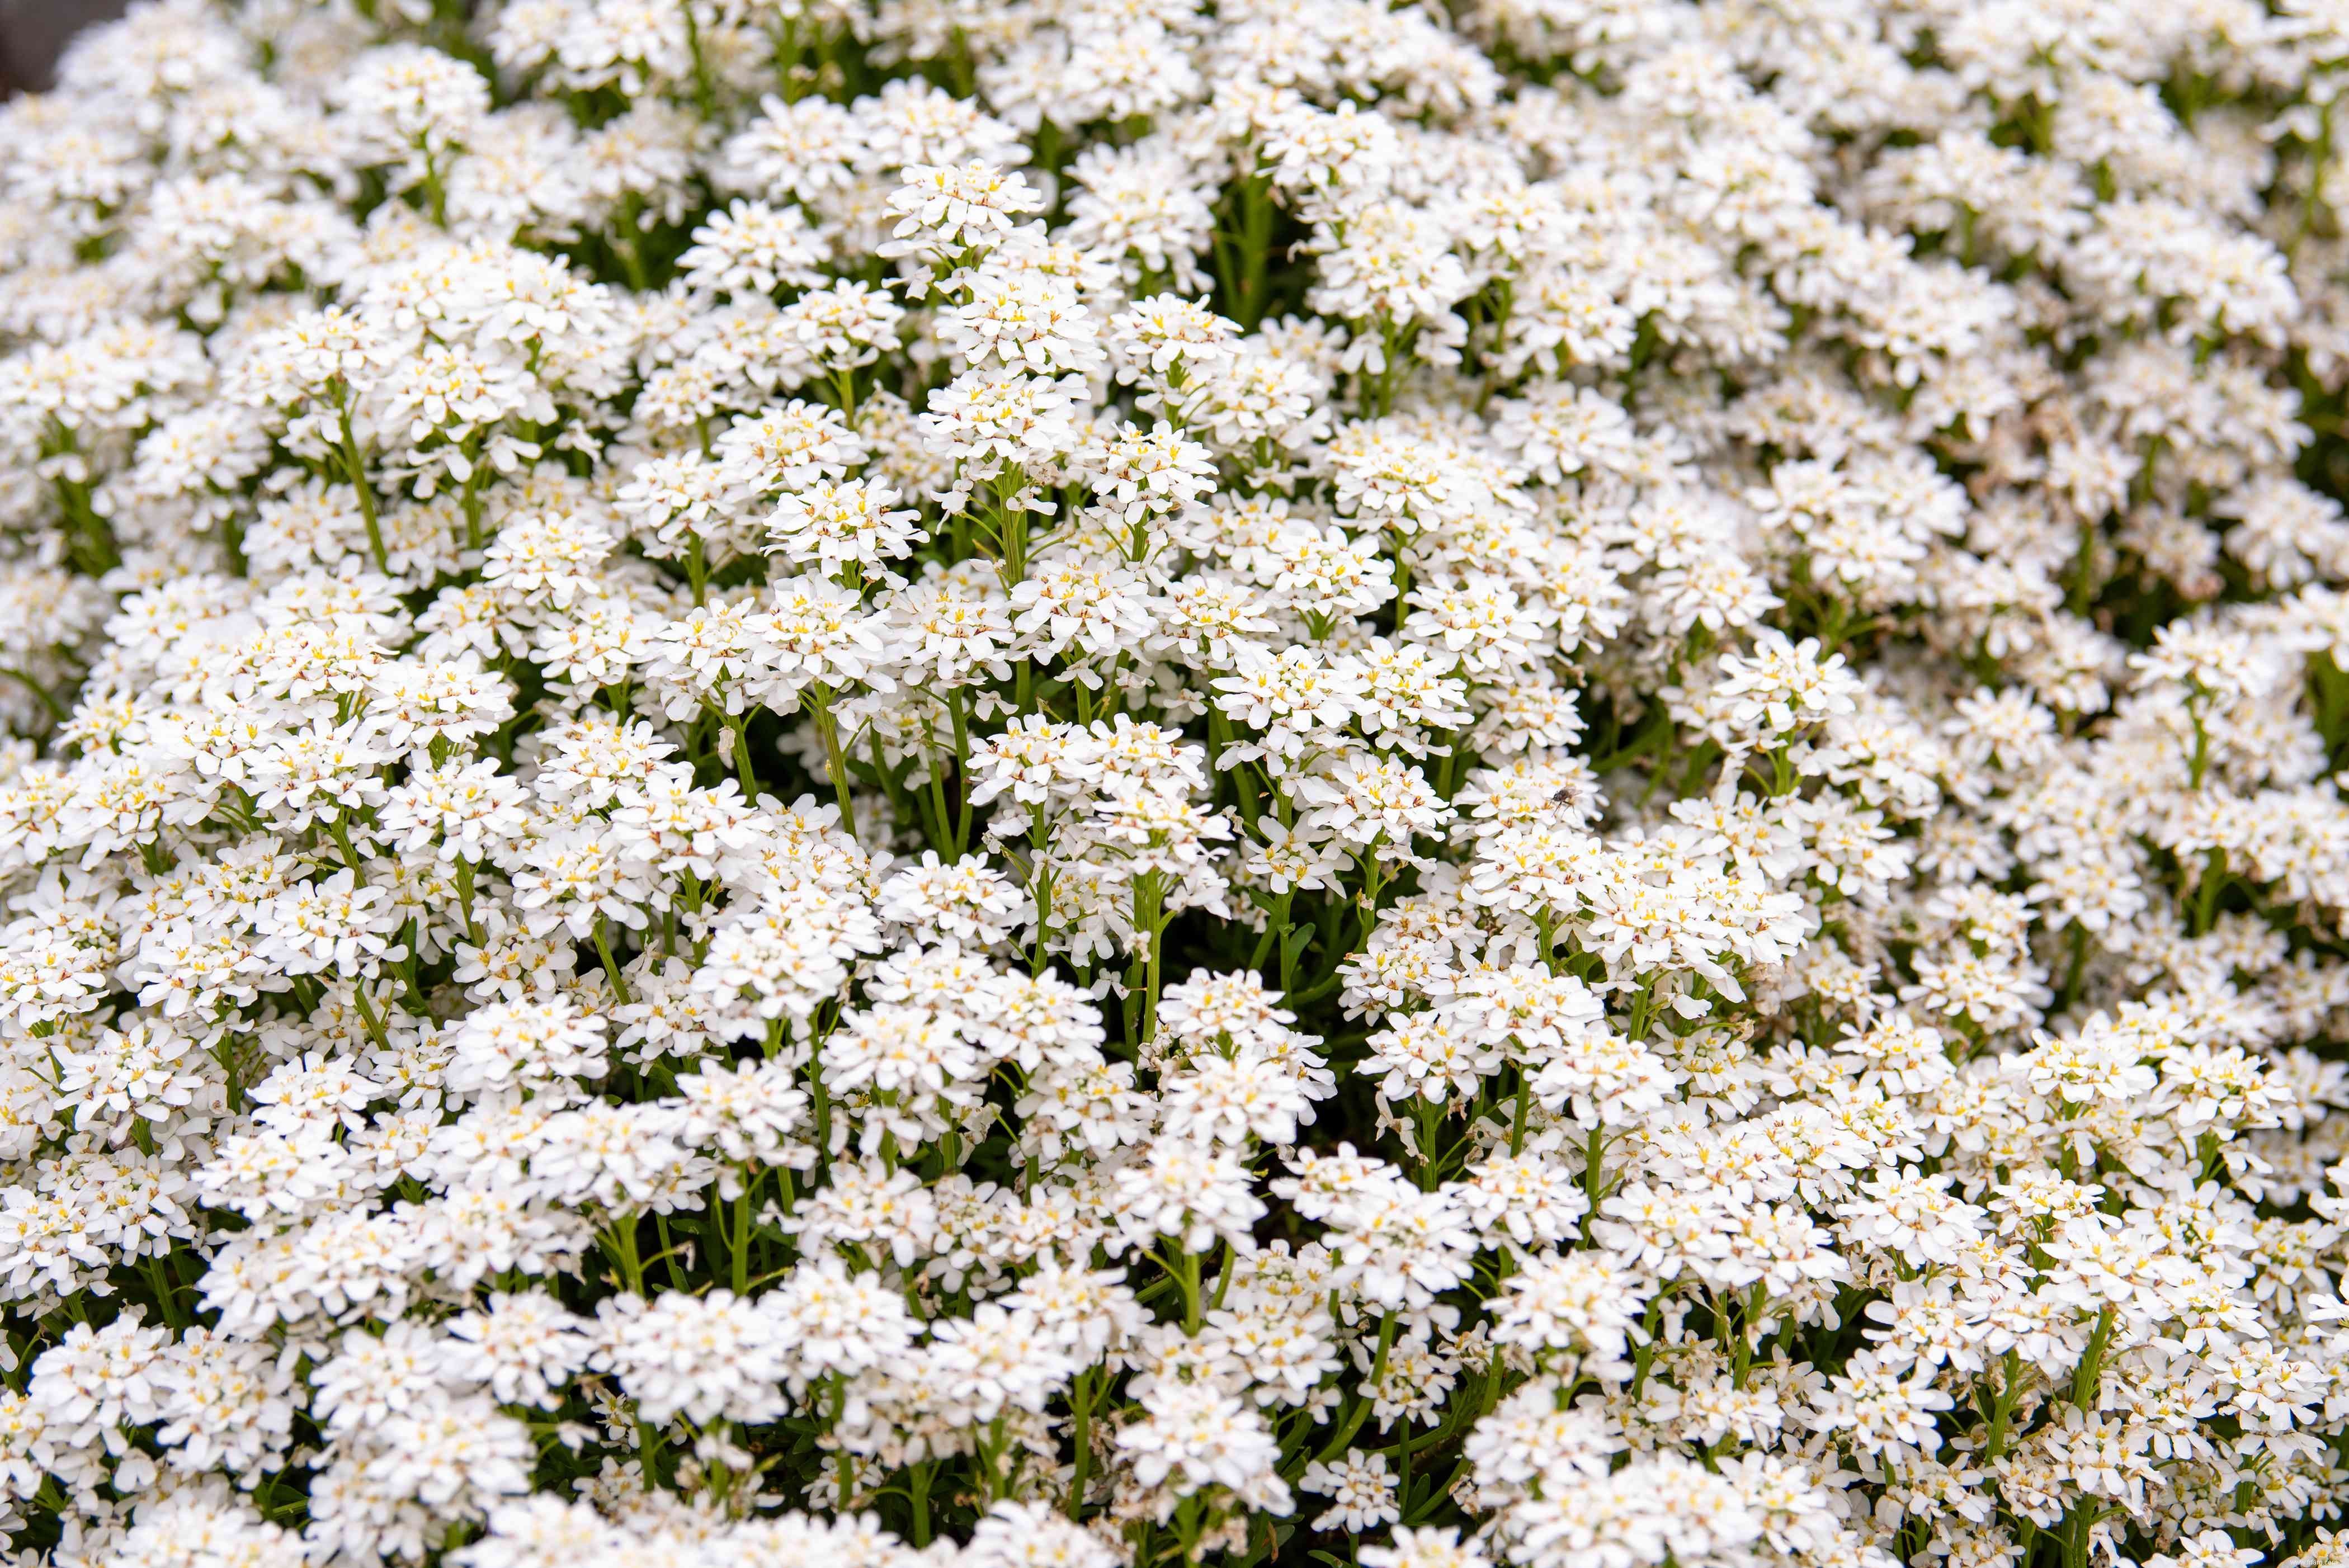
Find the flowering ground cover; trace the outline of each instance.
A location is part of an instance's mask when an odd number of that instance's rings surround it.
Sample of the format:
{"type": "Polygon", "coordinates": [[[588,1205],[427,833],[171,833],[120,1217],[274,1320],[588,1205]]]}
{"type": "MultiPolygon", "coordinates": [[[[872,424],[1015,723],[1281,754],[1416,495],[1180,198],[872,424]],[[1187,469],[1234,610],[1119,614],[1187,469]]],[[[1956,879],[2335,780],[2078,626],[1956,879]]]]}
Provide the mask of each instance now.
{"type": "Polygon", "coordinates": [[[2349,230],[2335,112],[2349,43],[2335,0],[153,0],[78,44],[54,92],[0,105],[0,1504],[13,1562],[75,1568],[2333,1568],[2349,1561],[2349,230]]]}

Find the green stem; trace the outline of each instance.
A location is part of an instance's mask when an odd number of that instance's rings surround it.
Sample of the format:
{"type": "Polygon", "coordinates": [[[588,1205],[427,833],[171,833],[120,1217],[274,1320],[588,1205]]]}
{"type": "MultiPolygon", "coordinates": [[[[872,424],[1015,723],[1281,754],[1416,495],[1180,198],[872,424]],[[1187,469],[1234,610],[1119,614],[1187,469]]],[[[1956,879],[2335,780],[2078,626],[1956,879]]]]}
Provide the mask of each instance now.
{"type": "Polygon", "coordinates": [[[1588,1135],[1585,1152],[1586,1165],[1583,1179],[1587,1205],[1584,1219],[1586,1233],[1590,1220],[1598,1214],[1604,1191],[1603,1175],[1603,1160],[1606,1140],[1603,1129],[1592,1129],[1588,1135]]]}
{"type": "Polygon", "coordinates": [[[347,393],[337,407],[342,452],[350,482],[356,492],[365,523],[370,552],[378,571],[388,574],[388,556],[380,528],[376,498],[357,442],[347,393]]]}
{"type": "Polygon", "coordinates": [[[714,121],[717,117],[717,108],[710,70],[708,65],[692,0],[687,0],[679,6],[684,18],[695,79],[695,100],[700,118],[705,121],[714,121]]]}
{"type": "Polygon", "coordinates": [[[1343,1453],[1367,1418],[1376,1387],[1382,1379],[1396,1333],[1397,1314],[1391,1310],[1382,1315],[1379,1339],[1372,1367],[1347,1419],[1317,1457],[1325,1464],[1343,1453]]]}
{"type": "Polygon", "coordinates": [[[1988,1466],[2002,1453],[2021,1369],[2019,1352],[2011,1349],[2004,1354],[2002,1384],[1995,1397],[1982,1451],[1982,1462],[1988,1466]]]}
{"type": "Polygon", "coordinates": [[[599,913],[593,927],[593,941],[605,973],[619,1002],[624,1006],[631,1004],[633,999],[610,942],[605,919],[599,913]]]}
{"type": "Polygon", "coordinates": [[[612,1251],[622,1275],[622,1282],[629,1292],[640,1297],[645,1295],[644,1273],[636,1234],[636,1216],[633,1211],[624,1211],[614,1215],[612,1221],[612,1251]]]}
{"type": "Polygon", "coordinates": [[[159,1307],[168,1325],[176,1335],[187,1327],[185,1316],[179,1305],[176,1285],[171,1277],[168,1260],[164,1256],[150,1255],[143,1261],[143,1268],[157,1296],[159,1307]]]}
{"type": "Polygon", "coordinates": [[[475,872],[473,861],[460,854],[455,861],[455,878],[467,934],[476,947],[485,945],[484,936],[475,911],[475,872]]]}
{"type": "Polygon", "coordinates": [[[820,1038],[812,1039],[808,1069],[809,1084],[815,1119],[818,1160],[828,1159],[831,1151],[830,1132],[831,1127],[830,1100],[823,1069],[823,1045],[820,1038]]]}
{"type": "Polygon", "coordinates": [[[755,1181],[746,1165],[742,1178],[744,1187],[732,1204],[732,1231],[730,1248],[731,1287],[737,1298],[747,1296],[749,1289],[749,1259],[750,1220],[750,1202],[755,1181]]]}
{"type": "Polygon", "coordinates": [[[928,1547],[931,1535],[929,1495],[934,1462],[925,1462],[912,1466],[909,1482],[909,1494],[913,1511],[911,1538],[916,1550],[928,1547]]]}
{"type": "Polygon", "coordinates": [[[1133,887],[1134,933],[1143,944],[1143,1002],[1138,1043],[1147,1046],[1154,1037],[1161,979],[1162,940],[1164,923],[1161,908],[1163,873],[1153,871],[1135,877],[1133,887]]]}
{"type": "Polygon", "coordinates": [[[2209,933],[2215,922],[2217,901],[2226,883],[2228,858],[2224,849],[2213,848],[2208,851],[2192,913],[2192,934],[2199,937],[2209,933]]]}
{"type": "Polygon", "coordinates": [[[1069,1517],[1073,1521],[1081,1519],[1091,1465],[1090,1425],[1092,1394],[1092,1371],[1078,1373],[1073,1385],[1071,1398],[1074,1460],[1067,1507],[1069,1517]]]}
{"type": "Polygon", "coordinates": [[[839,809],[842,830],[853,839],[856,837],[856,825],[850,787],[849,770],[829,696],[810,696],[810,709],[824,748],[827,767],[839,809]]]}
{"type": "Polygon", "coordinates": [[[391,1048],[384,1024],[378,1016],[367,997],[363,981],[354,985],[353,995],[356,1007],[371,1039],[379,1050],[388,1053],[391,1048]]]}
{"type": "Polygon", "coordinates": [[[731,739],[731,754],[740,787],[746,800],[754,802],[759,799],[760,789],[747,741],[747,729],[744,715],[728,715],[725,725],[731,739]]]}
{"type": "Polygon", "coordinates": [[[2090,1413],[2097,1396],[2101,1377],[2101,1364],[2109,1345],[2115,1318],[2114,1309],[2107,1305],[2100,1312],[2088,1346],[2075,1370],[2072,1398],[2075,1407],[2083,1415],[2090,1413]]]}

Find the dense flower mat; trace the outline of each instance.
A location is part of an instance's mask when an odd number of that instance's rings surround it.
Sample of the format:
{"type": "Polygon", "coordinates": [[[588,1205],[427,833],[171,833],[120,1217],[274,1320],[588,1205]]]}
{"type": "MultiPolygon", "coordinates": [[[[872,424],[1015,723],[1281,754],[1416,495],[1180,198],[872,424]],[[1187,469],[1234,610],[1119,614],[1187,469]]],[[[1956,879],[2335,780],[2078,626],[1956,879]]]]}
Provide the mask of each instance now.
{"type": "Polygon", "coordinates": [[[0,106],[0,1517],[21,1562],[152,1568],[1158,1568],[1202,1561],[1346,1568],[2325,1568],[2349,1562],[2349,289],[2337,0],[161,0],[80,42],[54,92],[0,106]]]}

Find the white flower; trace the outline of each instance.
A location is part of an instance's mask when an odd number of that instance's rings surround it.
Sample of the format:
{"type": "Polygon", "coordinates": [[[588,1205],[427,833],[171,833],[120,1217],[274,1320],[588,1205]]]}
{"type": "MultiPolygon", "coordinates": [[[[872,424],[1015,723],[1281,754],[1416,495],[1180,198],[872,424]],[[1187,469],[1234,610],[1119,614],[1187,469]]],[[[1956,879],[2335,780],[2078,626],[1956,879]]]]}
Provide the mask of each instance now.
{"type": "Polygon", "coordinates": [[[1332,1505],[1314,1521],[1316,1530],[1339,1530],[1356,1534],[1399,1520],[1395,1477],[1389,1473],[1385,1455],[1350,1449],[1336,1465],[1317,1460],[1308,1465],[1299,1483],[1301,1490],[1332,1498],[1332,1505]]]}
{"type": "Polygon", "coordinates": [[[1132,1455],[1136,1475],[1147,1487],[1169,1482],[1174,1496],[1186,1496],[1207,1485],[1222,1486],[1268,1512],[1284,1516],[1292,1507],[1288,1490],[1275,1470],[1278,1449],[1261,1418],[1211,1385],[1161,1386],[1144,1403],[1145,1418],[1118,1433],[1118,1447],[1132,1455]]]}

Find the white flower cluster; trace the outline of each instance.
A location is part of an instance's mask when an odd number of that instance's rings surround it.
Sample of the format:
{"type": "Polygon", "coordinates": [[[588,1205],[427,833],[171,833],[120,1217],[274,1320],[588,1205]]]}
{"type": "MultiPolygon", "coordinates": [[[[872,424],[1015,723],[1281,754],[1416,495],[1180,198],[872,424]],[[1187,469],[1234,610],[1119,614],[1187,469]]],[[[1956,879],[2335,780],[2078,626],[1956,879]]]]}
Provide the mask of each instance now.
{"type": "Polygon", "coordinates": [[[0,105],[0,1515],[10,1563],[78,1568],[2344,1568],[2349,1553],[2349,546],[2348,9],[2319,0],[150,0],[76,47],[56,91],[0,105]]]}

